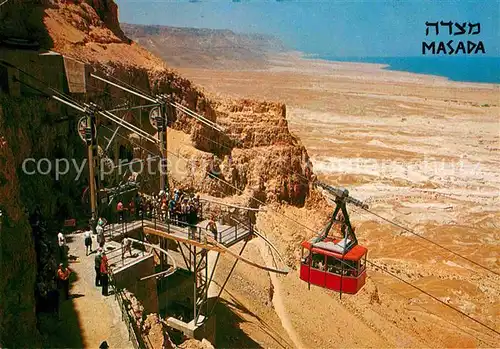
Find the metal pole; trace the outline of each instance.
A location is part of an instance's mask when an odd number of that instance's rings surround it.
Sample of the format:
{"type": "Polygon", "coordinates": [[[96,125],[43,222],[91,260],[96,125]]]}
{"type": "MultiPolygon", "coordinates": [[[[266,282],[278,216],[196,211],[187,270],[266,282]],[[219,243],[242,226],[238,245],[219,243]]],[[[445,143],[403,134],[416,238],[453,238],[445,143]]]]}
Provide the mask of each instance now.
{"type": "MultiPolygon", "coordinates": [[[[211,309],[207,314],[207,318],[210,317],[213,312],[218,301],[224,289],[224,288],[229,280],[239,260],[240,259],[236,259],[234,262],[232,267],[222,286],[221,286],[218,294],[214,301],[214,302],[211,309]]],[[[247,239],[246,239],[244,244],[241,249],[239,253],[239,256],[241,256],[249,240],[247,239]]],[[[214,264],[214,269],[216,265],[217,264],[214,264]]]]}
{"type": "Polygon", "coordinates": [[[167,159],[166,155],[167,145],[167,124],[166,105],[162,104],[160,108],[160,114],[159,120],[157,120],[158,131],[158,135],[160,143],[161,164],[160,183],[160,189],[167,193],[168,182],[167,181],[167,165],[166,161],[167,159]]]}
{"type": "Polygon", "coordinates": [[[342,297],[342,292],[343,280],[344,264],[344,253],[342,257],[341,270],[340,287],[340,300],[342,297]]]}
{"type": "Polygon", "coordinates": [[[197,313],[196,309],[197,305],[197,274],[196,255],[196,246],[192,246],[193,250],[193,279],[194,283],[193,292],[193,308],[194,312],[193,315],[193,319],[197,319],[197,313]]]}
{"type": "Polygon", "coordinates": [[[95,184],[96,186],[95,179],[95,165],[94,161],[93,152],[95,137],[94,130],[93,117],[92,113],[87,113],[87,127],[86,131],[87,135],[88,155],[89,175],[90,198],[92,217],[95,220],[97,216],[96,211],[96,191],[95,184]]]}

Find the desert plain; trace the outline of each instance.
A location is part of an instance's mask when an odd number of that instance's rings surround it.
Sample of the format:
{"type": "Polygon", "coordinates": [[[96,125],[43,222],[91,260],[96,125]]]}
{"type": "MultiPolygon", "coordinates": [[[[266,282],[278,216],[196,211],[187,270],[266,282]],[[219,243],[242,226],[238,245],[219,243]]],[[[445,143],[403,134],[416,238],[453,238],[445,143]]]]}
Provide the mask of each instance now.
{"type": "MultiPolygon", "coordinates": [[[[352,196],[369,204],[369,210],[400,225],[399,227],[356,207],[351,207],[351,218],[361,244],[369,248],[367,285],[356,295],[342,295],[315,287],[309,287],[297,277],[301,241],[323,226],[330,207],[307,205],[303,208],[276,206],[258,216],[258,225],[284,252],[295,269],[285,277],[270,274],[239,264],[227,287],[228,292],[245,307],[233,310],[243,318],[238,327],[248,336],[247,342],[236,339],[223,342],[235,346],[257,344],[266,347],[491,347],[498,347],[500,324],[500,197],[500,85],[454,82],[441,77],[386,70],[382,65],[326,61],[304,58],[298,52],[274,55],[257,67],[248,68],[243,62],[228,69],[214,61],[212,68],[178,65],[177,70],[212,96],[277,101],[286,103],[289,129],[306,147],[318,178],[332,185],[347,188],[352,196]],[[486,325],[490,330],[420,291],[424,291],[486,325]],[[273,284],[272,305],[266,291],[273,284]],[[295,223],[290,218],[297,220],[309,229],[295,223]]],[[[263,262],[272,260],[266,249],[256,240],[245,254],[263,262]]]]}

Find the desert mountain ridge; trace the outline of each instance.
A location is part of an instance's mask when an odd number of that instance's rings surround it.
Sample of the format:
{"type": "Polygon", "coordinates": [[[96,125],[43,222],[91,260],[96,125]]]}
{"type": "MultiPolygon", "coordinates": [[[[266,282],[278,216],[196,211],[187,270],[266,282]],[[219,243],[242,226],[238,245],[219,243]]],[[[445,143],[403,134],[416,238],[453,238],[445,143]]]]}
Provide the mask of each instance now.
{"type": "Polygon", "coordinates": [[[253,68],[262,67],[270,56],[274,54],[288,51],[287,46],[279,39],[273,35],[254,33],[236,33],[230,30],[222,29],[188,28],[157,25],[142,25],[122,23],[121,28],[126,35],[153,53],[165,60],[169,66],[178,67],[178,66],[187,67],[192,66],[210,68],[215,67],[222,69],[230,69],[243,64],[253,68]]]}

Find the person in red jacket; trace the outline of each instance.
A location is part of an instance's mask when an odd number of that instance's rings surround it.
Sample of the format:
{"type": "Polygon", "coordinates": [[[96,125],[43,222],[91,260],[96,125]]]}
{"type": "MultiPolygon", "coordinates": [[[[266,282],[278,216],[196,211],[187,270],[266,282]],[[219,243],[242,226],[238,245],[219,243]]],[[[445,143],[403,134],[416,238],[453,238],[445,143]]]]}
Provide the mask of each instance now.
{"type": "Polygon", "coordinates": [[[120,199],[117,204],[116,209],[118,213],[119,221],[119,223],[122,223],[124,219],[124,215],[123,217],[124,211],[124,206],[122,201],[120,199]]]}
{"type": "Polygon", "coordinates": [[[131,200],[128,206],[129,206],[129,211],[130,217],[134,217],[135,215],[135,205],[133,200],[131,200]]]}
{"type": "Polygon", "coordinates": [[[104,251],[103,250],[100,268],[101,277],[102,295],[104,296],[108,296],[108,280],[109,282],[108,276],[109,272],[108,259],[104,251]]]}
{"type": "Polygon", "coordinates": [[[69,279],[71,272],[71,270],[67,267],[65,268],[61,262],[57,271],[57,278],[59,282],[59,283],[63,289],[63,293],[65,297],[66,301],[69,297],[69,279]]]}

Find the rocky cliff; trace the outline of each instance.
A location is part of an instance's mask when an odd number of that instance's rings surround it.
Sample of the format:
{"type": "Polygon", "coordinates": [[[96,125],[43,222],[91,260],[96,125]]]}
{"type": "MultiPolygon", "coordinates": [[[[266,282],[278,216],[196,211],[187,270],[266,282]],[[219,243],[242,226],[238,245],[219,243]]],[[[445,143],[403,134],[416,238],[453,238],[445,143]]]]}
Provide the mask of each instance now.
{"type": "MultiPolygon", "coordinates": [[[[0,209],[3,214],[0,230],[1,266],[0,292],[2,299],[0,303],[0,341],[3,347],[31,347],[37,345],[39,338],[36,334],[35,295],[45,287],[34,286],[49,282],[55,271],[55,260],[51,256],[56,250],[55,235],[62,221],[69,216],[78,216],[78,199],[81,181],[74,182],[75,173],[55,181],[53,172],[36,176],[27,174],[22,169],[24,159],[31,158],[39,159],[45,158],[53,160],[62,156],[79,160],[83,159],[85,155],[78,136],[73,132],[74,127],[69,123],[55,123],[65,111],[54,101],[37,98],[13,98],[0,94],[0,209]],[[34,213],[37,206],[41,207],[41,213],[46,221],[47,235],[41,235],[39,230],[32,230],[29,220],[30,213],[34,213]],[[22,325],[18,322],[22,319],[22,325]]],[[[35,165],[31,164],[27,168],[28,172],[33,171],[35,165]]],[[[49,163],[44,163],[43,171],[48,170],[49,163]]]]}
{"type": "MultiPolygon", "coordinates": [[[[89,64],[95,71],[108,74],[149,93],[169,93],[177,101],[222,126],[226,132],[226,136],[202,125],[184,113],[171,110],[169,117],[169,127],[189,135],[194,151],[193,160],[205,159],[216,162],[224,179],[233,184],[229,187],[204,177],[205,168],[201,168],[195,181],[181,180],[180,185],[220,196],[237,194],[240,190],[263,201],[285,200],[300,205],[305,201],[308,183],[293,173],[304,173],[308,157],[304,147],[288,131],[285,106],[281,104],[251,101],[217,101],[209,99],[202,91],[167,67],[164,62],[125,37],[119,26],[116,4],[111,0],[78,1],[44,0],[21,1],[11,0],[0,9],[1,36],[35,40],[42,46],[89,64]]],[[[75,131],[77,119],[67,107],[40,95],[28,98],[8,96],[0,93],[0,209],[3,213],[1,228],[1,261],[0,344],[5,347],[26,347],[39,346],[41,342],[36,330],[35,301],[35,286],[51,270],[41,271],[49,262],[41,266],[40,256],[49,254],[55,242],[55,235],[63,219],[77,214],[81,209],[78,204],[85,179],[74,181],[74,174],[56,181],[52,174],[45,176],[30,176],[23,173],[22,166],[24,158],[84,158],[84,148],[75,131]],[[38,204],[48,224],[47,236],[41,239],[42,252],[37,251],[28,218],[38,204]]],[[[96,80],[88,82],[86,94],[72,96],[83,101],[93,100],[107,109],[125,103],[130,105],[147,103],[96,80]]],[[[148,125],[147,114],[129,118],[137,124],[148,125]]],[[[146,126],[147,131],[154,132],[151,126],[146,126]]],[[[107,121],[99,121],[101,125],[107,125],[107,121]]]]}

